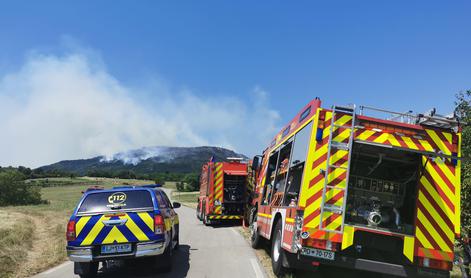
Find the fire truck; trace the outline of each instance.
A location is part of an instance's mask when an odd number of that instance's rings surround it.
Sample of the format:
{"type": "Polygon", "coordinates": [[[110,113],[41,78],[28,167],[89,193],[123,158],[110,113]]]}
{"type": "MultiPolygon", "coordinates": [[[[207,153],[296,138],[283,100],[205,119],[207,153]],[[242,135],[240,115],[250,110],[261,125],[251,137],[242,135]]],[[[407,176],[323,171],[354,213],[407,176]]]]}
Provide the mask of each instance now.
{"type": "Polygon", "coordinates": [[[227,162],[215,162],[211,160],[203,165],[200,178],[200,195],[198,199],[197,214],[197,218],[207,225],[227,220],[242,220],[245,212],[247,200],[247,163],[242,161],[242,158],[227,158],[227,162]]]}
{"type": "Polygon", "coordinates": [[[250,214],[251,243],[253,248],[260,248],[263,242],[271,244],[271,257],[273,270],[277,277],[293,269],[305,269],[316,270],[324,265],[356,269],[403,277],[449,277],[452,266],[454,241],[460,234],[460,209],[461,129],[456,117],[437,115],[434,110],[424,114],[400,113],[364,106],[334,106],[329,109],[322,108],[320,99],[316,98],[310,102],[278,133],[262,155],[254,157],[252,168],[257,179],[255,193],[250,214]],[[379,117],[387,113],[387,118],[379,117]]]}

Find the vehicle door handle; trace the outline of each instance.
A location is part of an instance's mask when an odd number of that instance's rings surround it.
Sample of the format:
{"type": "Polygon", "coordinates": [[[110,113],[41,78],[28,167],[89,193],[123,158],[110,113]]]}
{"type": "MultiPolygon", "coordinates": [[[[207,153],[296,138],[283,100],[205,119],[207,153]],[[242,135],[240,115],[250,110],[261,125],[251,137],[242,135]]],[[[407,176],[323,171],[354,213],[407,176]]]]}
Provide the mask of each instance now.
{"type": "Polygon", "coordinates": [[[105,220],[101,222],[106,226],[117,226],[124,225],[127,221],[129,219],[118,219],[114,220],[105,220]]]}

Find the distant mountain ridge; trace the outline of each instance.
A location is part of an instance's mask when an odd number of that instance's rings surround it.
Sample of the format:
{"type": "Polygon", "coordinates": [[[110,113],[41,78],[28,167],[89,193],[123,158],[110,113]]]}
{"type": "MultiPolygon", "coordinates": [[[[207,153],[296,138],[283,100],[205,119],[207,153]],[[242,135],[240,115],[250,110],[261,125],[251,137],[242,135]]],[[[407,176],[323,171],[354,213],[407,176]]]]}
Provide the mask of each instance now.
{"type": "Polygon", "coordinates": [[[203,163],[207,161],[213,156],[216,161],[224,161],[229,157],[241,157],[247,160],[246,156],[224,148],[207,146],[195,147],[171,147],[156,146],[152,147],[146,147],[117,153],[111,156],[99,156],[87,159],[67,160],[62,161],[49,165],[38,168],[47,172],[56,170],[81,175],[86,175],[91,172],[96,171],[103,171],[116,172],[130,170],[137,174],[147,174],[171,172],[172,173],[184,173],[199,172],[203,163]]]}

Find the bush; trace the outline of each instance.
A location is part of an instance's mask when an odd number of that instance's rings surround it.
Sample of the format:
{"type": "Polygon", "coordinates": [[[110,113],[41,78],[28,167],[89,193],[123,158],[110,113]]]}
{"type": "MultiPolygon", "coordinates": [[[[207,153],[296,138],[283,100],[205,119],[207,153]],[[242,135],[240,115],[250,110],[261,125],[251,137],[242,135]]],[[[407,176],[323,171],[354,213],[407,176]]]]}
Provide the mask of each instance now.
{"type": "Polygon", "coordinates": [[[177,190],[181,192],[185,190],[184,183],[182,182],[177,182],[176,185],[177,190]]]}
{"type": "Polygon", "coordinates": [[[462,182],[461,186],[461,215],[463,234],[471,232],[471,158],[471,90],[457,94],[455,103],[456,105],[455,112],[461,121],[465,122],[469,125],[463,127],[462,132],[462,165],[461,178],[462,182]]]}
{"type": "Polygon", "coordinates": [[[17,205],[28,205],[45,203],[41,198],[40,189],[39,187],[25,182],[25,175],[18,171],[11,169],[0,171],[0,206],[17,205]]]}

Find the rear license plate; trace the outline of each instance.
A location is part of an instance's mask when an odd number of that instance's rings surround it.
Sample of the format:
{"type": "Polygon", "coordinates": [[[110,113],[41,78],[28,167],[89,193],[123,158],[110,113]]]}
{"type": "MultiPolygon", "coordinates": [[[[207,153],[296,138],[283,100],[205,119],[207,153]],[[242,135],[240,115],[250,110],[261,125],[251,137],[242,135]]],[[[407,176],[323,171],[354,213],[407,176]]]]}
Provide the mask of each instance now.
{"type": "Polygon", "coordinates": [[[319,258],[329,260],[334,260],[335,258],[335,252],[324,250],[317,249],[311,248],[304,248],[306,247],[302,248],[301,253],[303,255],[319,258]]]}
{"type": "Polygon", "coordinates": [[[128,253],[132,251],[132,247],[131,244],[119,244],[115,245],[103,245],[101,248],[101,254],[109,254],[124,253],[128,253]]]}

